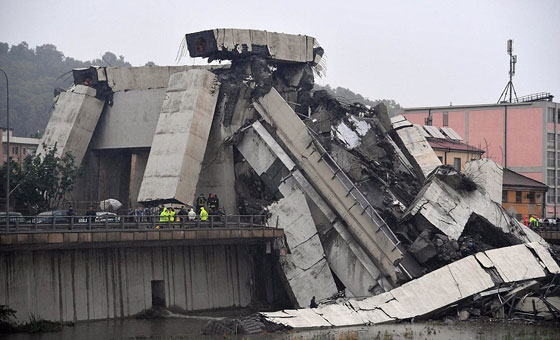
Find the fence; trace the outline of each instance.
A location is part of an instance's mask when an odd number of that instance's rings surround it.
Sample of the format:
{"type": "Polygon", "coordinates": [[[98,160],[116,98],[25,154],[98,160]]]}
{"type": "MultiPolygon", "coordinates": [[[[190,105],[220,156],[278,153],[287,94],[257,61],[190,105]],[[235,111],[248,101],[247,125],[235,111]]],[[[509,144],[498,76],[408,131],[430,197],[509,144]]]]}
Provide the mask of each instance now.
{"type": "Polygon", "coordinates": [[[7,224],[5,215],[0,217],[0,233],[31,232],[55,232],[71,231],[76,232],[129,230],[174,229],[215,228],[263,228],[268,227],[266,216],[260,215],[209,215],[205,221],[198,216],[191,220],[185,215],[175,215],[172,222],[171,217],[164,217],[157,215],[144,216],[116,215],[111,214],[99,216],[55,216],[18,216],[10,215],[7,224]]]}

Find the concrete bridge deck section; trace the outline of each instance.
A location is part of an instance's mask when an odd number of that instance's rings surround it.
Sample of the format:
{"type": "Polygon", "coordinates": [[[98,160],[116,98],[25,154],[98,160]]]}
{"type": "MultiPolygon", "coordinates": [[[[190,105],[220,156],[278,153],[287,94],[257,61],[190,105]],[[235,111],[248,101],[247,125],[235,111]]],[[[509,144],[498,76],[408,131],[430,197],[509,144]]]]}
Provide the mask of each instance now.
{"type": "Polygon", "coordinates": [[[188,229],[160,229],[97,231],[49,231],[45,230],[4,233],[0,233],[0,252],[26,250],[68,249],[83,248],[126,247],[148,247],[171,246],[202,245],[252,244],[266,242],[278,238],[284,238],[284,229],[258,227],[260,228],[216,228],[210,229],[206,228],[188,229]]]}
{"type": "MultiPolygon", "coordinates": [[[[276,159],[280,159],[295,181],[302,192],[317,206],[319,211],[326,219],[325,223],[331,224],[339,236],[332,238],[328,238],[319,251],[325,251],[329,265],[353,296],[368,296],[379,290],[374,287],[378,286],[383,292],[393,287],[383,276],[379,270],[337,217],[335,213],[304,176],[291,159],[260,122],[252,123],[252,129],[246,131],[243,141],[236,146],[259,175],[264,172],[274,164],[276,159]]],[[[290,235],[290,228],[285,226],[286,234],[290,235]]],[[[286,237],[290,247],[290,238],[286,237]]],[[[296,231],[302,229],[298,227],[296,231]]]]}
{"type": "Polygon", "coordinates": [[[263,118],[275,129],[278,136],[291,152],[294,160],[318,191],[346,223],[351,232],[371,258],[393,282],[397,282],[397,266],[404,256],[398,247],[398,240],[387,233],[385,224],[377,215],[371,206],[364,206],[359,192],[355,191],[350,183],[346,183],[336,175],[340,173],[331,164],[327,164],[326,152],[317,145],[302,121],[274,88],[270,92],[257,100],[254,104],[256,109],[263,118]]]}

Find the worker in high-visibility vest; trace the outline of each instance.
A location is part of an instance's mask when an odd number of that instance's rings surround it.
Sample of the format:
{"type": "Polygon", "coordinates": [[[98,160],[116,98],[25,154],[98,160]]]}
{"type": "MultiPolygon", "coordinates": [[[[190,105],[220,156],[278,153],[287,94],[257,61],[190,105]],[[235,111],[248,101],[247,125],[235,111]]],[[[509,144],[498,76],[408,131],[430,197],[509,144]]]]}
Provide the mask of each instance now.
{"type": "MultiPolygon", "coordinates": [[[[162,211],[160,213],[160,222],[164,222],[165,223],[169,221],[169,213],[167,209],[167,208],[164,207],[162,211]]],[[[159,229],[160,226],[159,225],[155,227],[159,229]]]]}
{"type": "Polygon", "coordinates": [[[171,222],[174,222],[175,220],[175,213],[176,215],[174,208],[172,207],[170,207],[168,211],[169,213],[169,217],[171,222]]]}
{"type": "Polygon", "coordinates": [[[203,208],[205,207],[201,207],[200,218],[201,221],[207,221],[208,217],[208,212],[203,208]]]}
{"type": "Polygon", "coordinates": [[[529,219],[529,226],[534,229],[537,229],[538,227],[538,220],[535,215],[532,215],[529,219]]]}

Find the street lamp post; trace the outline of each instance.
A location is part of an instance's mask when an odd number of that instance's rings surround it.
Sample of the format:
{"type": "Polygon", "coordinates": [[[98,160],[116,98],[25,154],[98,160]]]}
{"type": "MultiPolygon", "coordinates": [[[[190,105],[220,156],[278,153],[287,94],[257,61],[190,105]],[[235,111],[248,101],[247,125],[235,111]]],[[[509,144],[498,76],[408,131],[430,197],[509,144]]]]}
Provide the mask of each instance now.
{"type": "Polygon", "coordinates": [[[7,134],[6,162],[7,169],[6,184],[6,195],[5,193],[6,199],[6,227],[8,231],[9,225],[9,208],[10,180],[10,156],[9,158],[10,150],[10,133],[9,128],[10,130],[9,121],[9,88],[8,77],[5,71],[1,68],[0,68],[6,80],[6,128],[7,134]]]}

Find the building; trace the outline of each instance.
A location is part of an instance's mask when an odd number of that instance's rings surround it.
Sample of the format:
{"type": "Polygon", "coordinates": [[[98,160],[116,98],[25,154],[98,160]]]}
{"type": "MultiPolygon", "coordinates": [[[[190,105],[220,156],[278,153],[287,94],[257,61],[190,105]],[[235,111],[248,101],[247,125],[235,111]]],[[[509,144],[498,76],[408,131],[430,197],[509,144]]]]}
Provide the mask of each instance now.
{"type": "Polygon", "coordinates": [[[481,159],[484,152],[483,150],[472,146],[463,142],[449,139],[433,138],[427,138],[430,145],[443,165],[453,165],[458,171],[465,171],[465,165],[468,161],[481,159]]]}
{"type": "Polygon", "coordinates": [[[442,164],[454,166],[458,171],[464,171],[465,167],[465,163],[472,160],[481,159],[484,150],[474,147],[463,142],[463,140],[451,127],[443,127],[439,129],[433,126],[425,125],[417,126],[422,128],[421,130],[442,164]]]}
{"type": "Polygon", "coordinates": [[[546,209],[546,205],[545,196],[548,189],[548,185],[517,173],[508,169],[504,169],[503,176],[502,206],[513,216],[518,220],[520,220],[531,215],[544,216],[546,209]]]}
{"type": "Polygon", "coordinates": [[[40,139],[36,138],[20,137],[13,136],[13,129],[9,129],[9,131],[5,128],[1,128],[0,136],[2,139],[2,152],[0,155],[0,166],[6,162],[8,152],[7,147],[7,138],[8,132],[10,139],[10,150],[9,154],[12,159],[13,160],[18,163],[21,164],[26,157],[35,153],[39,145],[40,139]]]}
{"type": "Polygon", "coordinates": [[[404,116],[413,123],[431,125],[438,128],[445,127],[450,127],[460,135],[464,142],[485,151],[485,157],[492,159],[504,167],[536,181],[546,183],[549,188],[546,195],[546,217],[560,216],[560,103],[544,100],[538,101],[539,98],[544,97],[550,100],[552,95],[527,98],[520,98],[519,102],[513,103],[409,108],[404,110],[404,116]],[[535,101],[522,101],[538,99],[535,101]]]}

